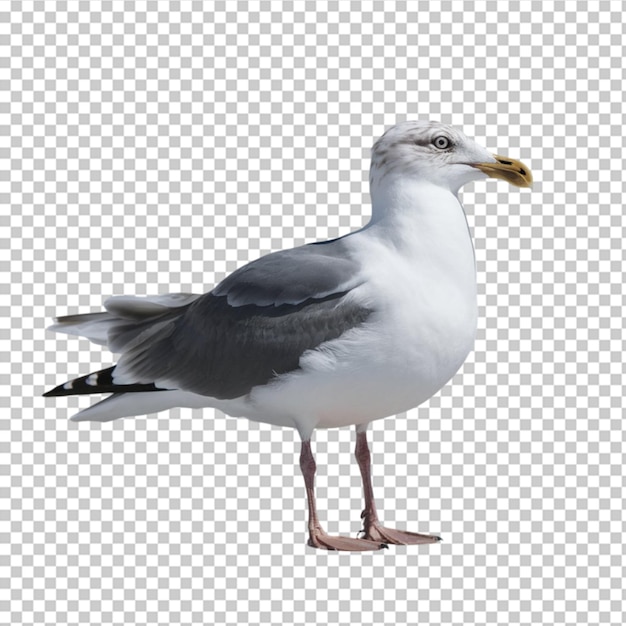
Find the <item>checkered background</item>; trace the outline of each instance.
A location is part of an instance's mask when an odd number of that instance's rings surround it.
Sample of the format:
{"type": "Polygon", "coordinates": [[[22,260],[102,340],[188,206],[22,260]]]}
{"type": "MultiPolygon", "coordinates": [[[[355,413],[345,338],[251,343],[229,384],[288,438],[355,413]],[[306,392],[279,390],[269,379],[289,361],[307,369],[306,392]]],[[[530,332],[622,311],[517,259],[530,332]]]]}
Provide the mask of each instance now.
{"type": "MultiPolygon", "coordinates": [[[[622,2],[231,2],[3,2],[1,19],[1,101],[2,339],[2,624],[452,624],[457,625],[624,624],[623,288],[624,16],[622,2]],[[67,421],[89,398],[42,399],[44,389],[112,363],[111,355],[85,341],[44,332],[54,314],[96,310],[108,294],[205,291],[242,263],[276,249],[346,233],[367,221],[369,147],[385,129],[400,120],[422,117],[451,122],[494,151],[524,160],[534,170],[534,190],[518,190],[501,181],[477,182],[462,192],[476,246],[480,312],[476,349],[450,385],[428,403],[404,415],[376,423],[371,431],[375,489],[385,523],[442,534],[444,543],[363,554],[330,553],[306,547],[306,507],[295,432],[188,408],[103,425],[67,421]]],[[[329,532],[356,535],[362,503],[352,430],[317,432],[315,443],[321,516],[329,532]]]]}

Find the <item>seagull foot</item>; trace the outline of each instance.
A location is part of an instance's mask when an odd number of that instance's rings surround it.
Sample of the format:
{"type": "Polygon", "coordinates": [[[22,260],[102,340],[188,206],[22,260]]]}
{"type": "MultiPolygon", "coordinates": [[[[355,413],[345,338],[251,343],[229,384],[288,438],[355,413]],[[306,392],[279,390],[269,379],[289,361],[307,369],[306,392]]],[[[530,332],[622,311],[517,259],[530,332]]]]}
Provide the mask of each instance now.
{"type": "Polygon", "coordinates": [[[382,542],[387,544],[406,545],[437,543],[441,541],[441,537],[433,535],[415,533],[407,531],[393,529],[384,527],[378,522],[373,522],[366,529],[362,531],[364,539],[374,542],[382,542]]]}
{"type": "Polygon", "coordinates": [[[309,534],[308,545],[316,548],[341,551],[371,551],[389,547],[384,542],[365,539],[355,538],[340,536],[333,536],[326,534],[322,529],[317,529],[309,534]]]}

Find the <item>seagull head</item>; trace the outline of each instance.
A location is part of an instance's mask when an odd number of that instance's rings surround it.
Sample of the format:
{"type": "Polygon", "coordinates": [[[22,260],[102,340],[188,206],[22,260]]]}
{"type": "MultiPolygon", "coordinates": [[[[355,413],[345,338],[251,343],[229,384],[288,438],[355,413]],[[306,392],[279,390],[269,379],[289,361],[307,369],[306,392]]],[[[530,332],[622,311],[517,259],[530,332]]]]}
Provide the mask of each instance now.
{"type": "Polygon", "coordinates": [[[432,121],[406,121],[388,129],[375,144],[372,150],[370,177],[370,183],[373,187],[400,176],[406,179],[418,180],[446,188],[455,193],[464,185],[472,181],[490,177],[503,179],[517,187],[530,187],[532,183],[532,176],[529,168],[517,160],[493,154],[453,127],[432,121]]]}

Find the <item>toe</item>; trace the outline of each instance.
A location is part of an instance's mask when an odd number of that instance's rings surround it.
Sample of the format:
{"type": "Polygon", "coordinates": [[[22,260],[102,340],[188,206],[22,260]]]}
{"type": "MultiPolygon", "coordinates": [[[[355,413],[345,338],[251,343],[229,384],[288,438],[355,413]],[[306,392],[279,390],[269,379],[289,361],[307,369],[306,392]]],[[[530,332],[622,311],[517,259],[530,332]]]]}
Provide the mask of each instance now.
{"type": "Polygon", "coordinates": [[[337,536],[332,536],[325,534],[317,534],[309,540],[309,545],[320,548],[324,548],[329,550],[346,551],[373,551],[389,547],[382,542],[365,539],[337,536]]]}
{"type": "Polygon", "coordinates": [[[369,540],[380,540],[389,543],[399,545],[414,545],[434,543],[438,543],[442,540],[439,536],[416,533],[388,528],[376,525],[377,526],[370,529],[366,536],[369,540]]]}

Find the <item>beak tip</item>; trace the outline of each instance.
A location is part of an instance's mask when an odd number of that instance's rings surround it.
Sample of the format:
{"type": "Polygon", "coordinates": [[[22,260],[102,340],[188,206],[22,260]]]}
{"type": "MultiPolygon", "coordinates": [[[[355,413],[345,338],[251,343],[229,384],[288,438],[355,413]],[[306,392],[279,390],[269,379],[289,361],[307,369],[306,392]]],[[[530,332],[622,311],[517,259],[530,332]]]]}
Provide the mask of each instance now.
{"type": "Polygon", "coordinates": [[[520,161],[494,154],[494,163],[488,162],[473,164],[476,167],[491,177],[505,180],[514,186],[532,188],[533,180],[532,174],[529,168],[520,161]]]}

